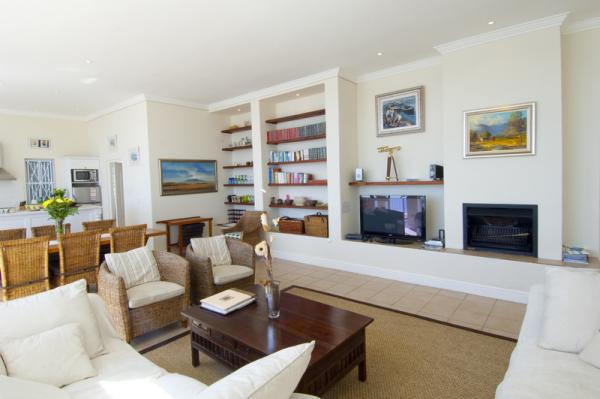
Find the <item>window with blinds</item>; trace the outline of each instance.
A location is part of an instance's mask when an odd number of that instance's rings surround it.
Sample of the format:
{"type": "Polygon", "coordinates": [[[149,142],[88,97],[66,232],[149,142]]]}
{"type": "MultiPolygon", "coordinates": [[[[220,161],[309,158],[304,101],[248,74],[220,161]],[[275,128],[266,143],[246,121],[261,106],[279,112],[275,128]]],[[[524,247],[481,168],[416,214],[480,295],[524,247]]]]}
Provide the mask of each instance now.
{"type": "Polygon", "coordinates": [[[54,160],[50,159],[25,159],[26,175],[26,183],[27,203],[32,203],[34,200],[40,203],[52,195],[52,193],[55,187],[54,170],[54,160]]]}

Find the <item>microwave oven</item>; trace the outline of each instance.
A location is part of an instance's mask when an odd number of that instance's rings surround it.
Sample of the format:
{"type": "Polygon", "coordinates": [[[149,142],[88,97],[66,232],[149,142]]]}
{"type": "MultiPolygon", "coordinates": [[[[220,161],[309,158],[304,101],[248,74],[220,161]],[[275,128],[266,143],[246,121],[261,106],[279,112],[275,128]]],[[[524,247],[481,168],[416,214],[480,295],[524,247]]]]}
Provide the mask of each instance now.
{"type": "Polygon", "coordinates": [[[72,183],[98,183],[98,169],[71,169],[71,175],[72,183]]]}

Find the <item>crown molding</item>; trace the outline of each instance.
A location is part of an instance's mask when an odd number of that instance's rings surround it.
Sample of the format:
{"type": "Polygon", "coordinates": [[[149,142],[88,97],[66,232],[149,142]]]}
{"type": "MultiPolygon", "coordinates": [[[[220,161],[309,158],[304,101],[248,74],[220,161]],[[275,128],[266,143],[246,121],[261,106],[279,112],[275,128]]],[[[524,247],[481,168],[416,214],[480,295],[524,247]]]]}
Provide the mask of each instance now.
{"type": "Polygon", "coordinates": [[[39,112],[27,111],[11,109],[0,109],[0,115],[13,116],[30,117],[41,118],[56,119],[74,121],[83,122],[87,121],[87,118],[80,116],[60,114],[39,112]]]}
{"type": "Polygon", "coordinates": [[[589,30],[596,29],[600,28],[600,17],[591,18],[571,23],[568,24],[563,27],[562,32],[565,34],[569,34],[581,32],[589,30]]]}
{"type": "Polygon", "coordinates": [[[211,112],[219,111],[238,106],[248,103],[253,100],[258,100],[286,93],[287,92],[300,89],[322,83],[327,79],[340,76],[340,68],[338,67],[300,78],[282,83],[262,89],[231,98],[212,103],[208,105],[208,110],[211,112]]]}
{"type": "Polygon", "coordinates": [[[150,102],[153,102],[166,104],[179,106],[208,111],[208,105],[189,101],[157,96],[151,95],[145,95],[145,99],[150,102]]]}
{"type": "Polygon", "coordinates": [[[432,57],[426,58],[403,64],[367,73],[357,76],[355,81],[360,83],[392,76],[405,72],[421,69],[441,64],[442,60],[441,56],[436,56],[432,57]]]}
{"type": "Polygon", "coordinates": [[[101,117],[109,114],[140,103],[146,101],[146,97],[144,94],[140,94],[126,100],[104,109],[95,113],[89,115],[85,120],[88,122],[92,121],[101,117]]]}
{"type": "Polygon", "coordinates": [[[567,12],[534,20],[481,34],[468,37],[454,41],[439,45],[434,47],[437,51],[443,55],[451,52],[511,37],[551,27],[561,26],[569,13],[567,12]]]}

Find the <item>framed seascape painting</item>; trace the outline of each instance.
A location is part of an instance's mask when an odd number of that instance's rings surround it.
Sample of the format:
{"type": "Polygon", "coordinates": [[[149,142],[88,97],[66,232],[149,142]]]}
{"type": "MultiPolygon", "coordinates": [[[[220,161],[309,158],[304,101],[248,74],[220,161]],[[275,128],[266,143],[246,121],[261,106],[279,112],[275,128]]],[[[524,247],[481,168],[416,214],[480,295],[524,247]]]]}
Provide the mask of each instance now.
{"type": "Polygon", "coordinates": [[[424,86],[420,86],[412,88],[390,93],[383,94],[376,96],[377,136],[382,137],[398,134],[421,132],[425,130],[424,119],[424,86]]]}
{"type": "Polygon", "coordinates": [[[161,196],[218,192],[217,171],[216,160],[186,160],[160,159],[161,196]]]}
{"type": "Polygon", "coordinates": [[[535,155],[535,102],[468,111],[464,112],[464,158],[470,158],[493,156],[510,156],[535,155]]]}

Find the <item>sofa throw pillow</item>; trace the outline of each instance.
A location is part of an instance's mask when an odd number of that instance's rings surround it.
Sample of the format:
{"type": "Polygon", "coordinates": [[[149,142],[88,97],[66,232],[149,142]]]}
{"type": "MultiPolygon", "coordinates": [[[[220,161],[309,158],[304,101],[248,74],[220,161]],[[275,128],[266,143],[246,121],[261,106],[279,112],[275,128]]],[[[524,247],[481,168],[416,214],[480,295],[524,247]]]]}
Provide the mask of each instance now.
{"type": "Polygon", "coordinates": [[[87,286],[86,281],[82,279],[67,285],[34,295],[0,303],[0,341],[30,336],[70,323],[79,323],[82,329],[84,346],[89,357],[93,358],[104,353],[104,346],[98,326],[87,292],[87,286]]]}
{"type": "Polygon", "coordinates": [[[586,346],[580,354],[580,358],[587,363],[595,367],[600,369],[600,332],[599,330],[586,346]]]}
{"type": "Polygon", "coordinates": [[[289,399],[296,388],[309,363],[315,341],[287,348],[253,362],[241,368],[210,386],[199,394],[197,399],[289,399]]]}
{"type": "Polygon", "coordinates": [[[216,266],[231,265],[232,261],[226,241],[225,236],[221,235],[221,236],[208,237],[204,238],[192,238],[190,241],[193,250],[196,254],[210,258],[213,267],[216,266]]]}
{"type": "Polygon", "coordinates": [[[0,353],[4,361],[9,376],[60,387],[91,377],[97,374],[83,346],[83,334],[78,323],[70,323],[32,336],[0,342],[0,353]]]}
{"type": "Polygon", "coordinates": [[[65,391],[54,386],[20,379],[18,378],[4,376],[0,376],[0,399],[70,399],[71,396],[65,391]]]}
{"type": "Polygon", "coordinates": [[[105,254],[105,257],[108,268],[110,272],[123,279],[126,289],[139,285],[150,282],[160,281],[160,276],[156,261],[151,250],[147,247],[140,247],[124,253],[105,254]]]}
{"type": "Polygon", "coordinates": [[[600,274],[596,272],[559,269],[552,269],[546,272],[545,293],[545,307],[539,344],[542,348],[566,352],[579,353],[587,344],[600,328],[600,274]]]}

